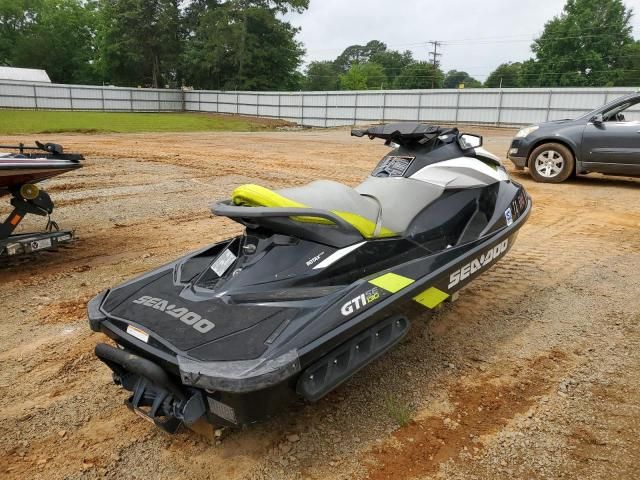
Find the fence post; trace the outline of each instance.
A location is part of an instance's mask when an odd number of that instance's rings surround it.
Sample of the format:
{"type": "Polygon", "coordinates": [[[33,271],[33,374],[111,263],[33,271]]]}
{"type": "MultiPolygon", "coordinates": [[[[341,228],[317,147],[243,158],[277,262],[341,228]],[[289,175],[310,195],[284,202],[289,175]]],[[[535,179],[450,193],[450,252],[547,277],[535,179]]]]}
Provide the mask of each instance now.
{"type": "Polygon", "coordinates": [[[552,101],[553,90],[551,89],[549,89],[548,101],[547,105],[546,116],[546,120],[544,121],[549,121],[550,117],[550,113],[552,101]]]}
{"type": "Polygon", "coordinates": [[[305,99],[304,93],[301,93],[301,125],[304,126],[304,97],[305,99]]]}
{"type": "Polygon", "coordinates": [[[216,113],[220,113],[219,106],[219,96],[220,92],[218,91],[216,91],[216,113]]]}
{"type": "Polygon", "coordinates": [[[358,95],[359,95],[356,91],[355,95],[354,110],[353,126],[354,124],[355,126],[357,122],[357,118],[358,100],[358,95]]]}
{"type": "Polygon", "coordinates": [[[68,90],[69,92],[70,108],[73,112],[74,107],[73,106],[73,102],[72,89],[69,85],[68,90]]]}
{"type": "Polygon", "coordinates": [[[381,123],[383,123],[385,122],[385,118],[386,100],[386,91],[383,91],[382,96],[382,113],[381,111],[382,116],[381,123]]]}
{"type": "Polygon", "coordinates": [[[496,126],[500,126],[501,115],[502,103],[503,93],[503,89],[500,89],[499,93],[497,109],[497,115],[496,126]]]}
{"type": "Polygon", "coordinates": [[[325,108],[324,123],[324,127],[327,128],[328,126],[328,110],[329,106],[328,105],[329,94],[327,91],[325,94],[325,108]]]}
{"type": "Polygon", "coordinates": [[[454,121],[457,125],[458,121],[459,115],[459,110],[461,93],[461,89],[459,87],[458,89],[456,99],[455,113],[455,117],[454,121]]]}
{"type": "Polygon", "coordinates": [[[281,95],[282,95],[279,91],[278,94],[278,103],[277,118],[281,119],[281,95]]]}
{"type": "Polygon", "coordinates": [[[130,107],[130,111],[133,112],[133,98],[132,91],[134,91],[130,89],[129,92],[130,107]]]}
{"type": "Polygon", "coordinates": [[[260,99],[260,93],[257,93],[256,96],[256,117],[259,117],[259,113],[260,99]]]}
{"type": "MultiPolygon", "coordinates": [[[[161,111],[160,91],[157,91],[157,110],[160,111],[161,111]]],[[[184,111],[185,109],[184,91],[181,88],[182,105],[182,109],[180,110],[184,111]]]]}
{"type": "Polygon", "coordinates": [[[239,113],[239,94],[236,90],[236,115],[240,114],[239,113]]]}
{"type": "Polygon", "coordinates": [[[422,106],[422,97],[423,93],[421,90],[418,94],[418,99],[417,112],[416,121],[418,122],[420,121],[422,106]]]}
{"type": "Polygon", "coordinates": [[[104,84],[101,89],[100,87],[101,99],[102,109],[103,113],[105,110],[105,106],[104,89],[104,84]]]}
{"type": "Polygon", "coordinates": [[[34,99],[35,109],[38,110],[38,106],[37,95],[36,87],[37,86],[33,85],[33,93],[34,99]]]}

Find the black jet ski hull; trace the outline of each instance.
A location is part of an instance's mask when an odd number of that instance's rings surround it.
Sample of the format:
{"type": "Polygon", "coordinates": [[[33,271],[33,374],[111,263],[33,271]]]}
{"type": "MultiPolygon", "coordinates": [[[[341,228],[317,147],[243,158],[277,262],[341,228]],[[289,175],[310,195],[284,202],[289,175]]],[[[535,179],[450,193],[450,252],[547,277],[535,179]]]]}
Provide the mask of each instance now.
{"type": "MultiPolygon", "coordinates": [[[[261,363],[261,358],[251,361],[199,361],[134,321],[114,318],[103,308],[109,292],[104,292],[89,303],[89,316],[91,328],[110,337],[131,357],[143,359],[165,374],[168,380],[166,384],[146,378],[142,372],[117,363],[100,352],[96,354],[114,371],[115,381],[133,392],[127,406],[167,431],[174,431],[182,423],[188,424],[200,416],[217,425],[247,425],[271,416],[298,393],[312,402],[320,398],[399,342],[409,329],[409,319],[400,316],[390,317],[388,311],[390,305],[413,299],[429,308],[433,308],[476,278],[505,256],[516,240],[518,232],[531,212],[531,199],[522,191],[524,207],[512,224],[483,239],[410,261],[386,270],[381,274],[350,286],[341,293],[341,300],[324,308],[322,315],[341,318],[339,325],[296,348],[261,363]],[[396,286],[381,287],[380,277],[388,277],[392,273],[396,286]],[[406,285],[395,292],[398,278],[404,278],[406,285]],[[182,393],[180,398],[173,392],[176,388],[182,393]]],[[[114,347],[100,346],[103,350],[114,347]]]]}

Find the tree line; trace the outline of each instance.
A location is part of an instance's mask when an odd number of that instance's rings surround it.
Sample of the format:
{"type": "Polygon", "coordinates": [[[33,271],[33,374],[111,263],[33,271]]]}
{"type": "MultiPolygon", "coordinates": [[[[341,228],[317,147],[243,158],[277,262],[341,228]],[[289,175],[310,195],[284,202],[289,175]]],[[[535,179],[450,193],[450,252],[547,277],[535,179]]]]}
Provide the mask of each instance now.
{"type": "Polygon", "coordinates": [[[452,70],[445,72],[436,64],[415,59],[410,51],[398,51],[377,40],[348,47],[332,61],[312,61],[304,70],[300,70],[305,52],[302,44],[296,40],[297,29],[283,19],[286,12],[305,12],[310,0],[0,0],[0,65],[46,69],[53,82],[91,84],[99,83],[125,86],[170,87],[189,86],[202,89],[245,90],[351,90],[393,88],[403,89],[455,88],[463,84],[466,88],[505,87],[640,86],[640,41],[633,38],[631,24],[632,9],[626,7],[623,0],[567,0],[563,12],[546,23],[543,32],[531,45],[533,57],[523,62],[510,62],[499,66],[482,82],[464,71],[452,70]]]}
{"type": "Polygon", "coordinates": [[[124,86],[173,87],[188,85],[204,89],[285,90],[298,88],[303,74],[298,72],[304,53],[302,46],[295,38],[298,30],[280,18],[285,12],[301,12],[308,8],[309,0],[0,0],[0,65],[45,69],[54,83],[100,83],[124,86]]]}
{"type": "Polygon", "coordinates": [[[405,89],[456,88],[463,85],[467,88],[492,87],[567,87],[640,86],[640,40],[633,40],[631,23],[632,9],[626,7],[622,0],[567,0],[562,13],[547,22],[542,33],[532,44],[533,57],[523,62],[508,62],[499,66],[482,82],[463,71],[451,70],[445,73],[436,64],[414,60],[411,51],[400,52],[388,49],[384,43],[374,40],[364,45],[352,45],[334,60],[313,62],[307,68],[304,89],[318,90],[390,88],[405,89]]]}

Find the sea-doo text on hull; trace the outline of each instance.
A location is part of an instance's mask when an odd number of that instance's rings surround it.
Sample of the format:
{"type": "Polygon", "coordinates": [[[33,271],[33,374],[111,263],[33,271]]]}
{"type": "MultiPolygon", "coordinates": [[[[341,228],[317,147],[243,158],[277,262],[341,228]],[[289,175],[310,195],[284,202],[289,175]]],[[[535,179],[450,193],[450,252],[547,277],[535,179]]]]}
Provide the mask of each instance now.
{"type": "Polygon", "coordinates": [[[255,422],[275,412],[294,393],[316,401],[400,341],[410,328],[408,318],[389,314],[388,306],[409,298],[432,309],[505,256],[530,212],[532,202],[522,187],[511,180],[497,158],[481,148],[482,138],[452,130],[412,122],[352,131],[352,135],[383,139],[395,148],[380,161],[369,177],[356,188],[321,179],[305,186],[274,191],[253,184],[235,189],[231,199],[214,204],[213,212],[246,225],[244,234],[204,248],[95,297],[88,305],[90,327],[111,337],[119,347],[99,343],[95,354],[113,370],[114,380],[132,393],[127,406],[171,432],[202,417],[214,424],[242,425],[255,422]]]}
{"type": "Polygon", "coordinates": [[[36,141],[36,147],[26,147],[22,144],[15,146],[0,146],[0,149],[10,149],[16,152],[0,154],[0,197],[11,195],[12,212],[0,225],[0,257],[29,253],[36,250],[50,249],[73,240],[73,231],[59,231],[56,224],[49,219],[46,232],[12,234],[27,213],[50,217],[54,206],[49,194],[36,185],[40,181],[80,168],[83,157],[78,154],[65,154],[61,145],[51,143],[43,144],[36,141]]]}

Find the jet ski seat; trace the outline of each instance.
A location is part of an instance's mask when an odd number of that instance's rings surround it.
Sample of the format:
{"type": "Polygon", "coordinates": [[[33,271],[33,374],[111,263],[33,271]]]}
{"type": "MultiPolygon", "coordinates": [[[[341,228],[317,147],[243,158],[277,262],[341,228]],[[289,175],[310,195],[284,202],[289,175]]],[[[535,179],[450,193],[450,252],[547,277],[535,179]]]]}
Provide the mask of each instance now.
{"type": "MultiPolygon", "coordinates": [[[[304,186],[275,190],[252,184],[237,187],[232,194],[232,203],[238,206],[287,208],[310,208],[326,210],[341,218],[355,228],[365,238],[386,238],[400,235],[406,230],[413,219],[423,208],[441,195],[444,189],[439,186],[408,178],[386,178],[370,177],[354,189],[341,183],[327,180],[317,180],[304,186]]],[[[333,224],[329,219],[310,216],[294,216],[292,221],[321,224],[333,224]]]]}

